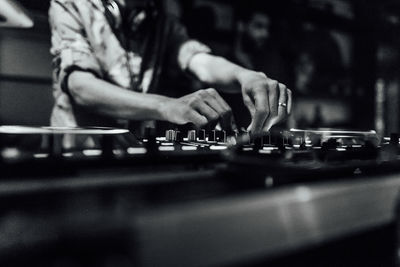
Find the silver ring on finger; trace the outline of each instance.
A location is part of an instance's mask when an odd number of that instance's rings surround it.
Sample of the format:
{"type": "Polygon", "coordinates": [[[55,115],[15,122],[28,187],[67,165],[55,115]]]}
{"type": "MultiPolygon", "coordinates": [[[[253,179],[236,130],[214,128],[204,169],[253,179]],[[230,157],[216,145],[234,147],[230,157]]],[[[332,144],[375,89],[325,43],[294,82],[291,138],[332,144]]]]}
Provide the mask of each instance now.
{"type": "Polygon", "coordinates": [[[278,107],[279,106],[286,108],[287,106],[287,104],[285,103],[280,103],[282,102],[278,103],[278,107]]]}

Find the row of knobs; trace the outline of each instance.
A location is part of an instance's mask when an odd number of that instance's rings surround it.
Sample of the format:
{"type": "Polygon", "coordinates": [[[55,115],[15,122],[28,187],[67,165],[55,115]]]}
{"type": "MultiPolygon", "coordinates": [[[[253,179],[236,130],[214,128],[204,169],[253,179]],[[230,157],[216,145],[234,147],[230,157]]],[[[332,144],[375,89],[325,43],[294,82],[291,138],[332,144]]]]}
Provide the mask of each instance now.
{"type": "MultiPolygon", "coordinates": [[[[206,130],[202,129],[203,130],[189,130],[187,134],[187,141],[192,142],[198,142],[196,141],[205,142],[205,141],[212,142],[219,142],[226,143],[227,141],[227,136],[225,131],[221,130],[213,130],[208,133],[208,140],[206,130]]],[[[183,135],[182,132],[175,130],[167,130],[166,133],[165,138],[166,136],[166,141],[173,142],[180,142],[184,141],[183,135]]]]}
{"type": "MultiPolygon", "coordinates": [[[[226,131],[222,130],[213,130],[208,132],[203,129],[200,130],[188,130],[186,137],[188,139],[184,140],[184,136],[182,132],[178,130],[167,130],[165,136],[167,142],[181,142],[185,141],[192,142],[214,142],[227,143],[227,136],[226,131]]],[[[241,136],[241,140],[247,140],[247,145],[253,145],[256,147],[262,147],[267,145],[284,146],[289,144],[289,139],[283,135],[272,135],[268,134],[261,136],[253,137],[250,132],[242,132],[235,137],[241,136]]]]}
{"type": "Polygon", "coordinates": [[[281,147],[290,146],[292,142],[291,141],[289,137],[288,137],[284,134],[283,133],[275,134],[266,133],[262,135],[253,136],[250,131],[246,131],[241,133],[241,138],[238,140],[241,140],[241,144],[243,145],[252,146],[255,148],[261,148],[265,146],[270,146],[281,147]]]}

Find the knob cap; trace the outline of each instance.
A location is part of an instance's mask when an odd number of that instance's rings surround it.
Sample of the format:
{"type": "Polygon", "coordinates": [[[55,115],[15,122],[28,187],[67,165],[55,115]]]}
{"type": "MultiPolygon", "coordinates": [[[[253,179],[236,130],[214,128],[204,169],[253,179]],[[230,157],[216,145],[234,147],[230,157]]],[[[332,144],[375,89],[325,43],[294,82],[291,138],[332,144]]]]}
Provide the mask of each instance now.
{"type": "Polygon", "coordinates": [[[223,131],[217,131],[217,141],[224,143],[226,143],[227,140],[226,135],[226,131],[222,130],[223,131]]]}
{"type": "Polygon", "coordinates": [[[168,130],[166,131],[166,135],[165,138],[166,136],[166,141],[175,141],[175,131],[173,130],[168,130]]]}
{"type": "Polygon", "coordinates": [[[188,133],[188,141],[191,142],[195,142],[197,141],[196,130],[190,130],[188,133]]]}
{"type": "Polygon", "coordinates": [[[265,135],[263,135],[262,139],[262,143],[263,147],[265,145],[271,145],[271,137],[269,133],[265,135]]]}
{"type": "Polygon", "coordinates": [[[201,141],[205,141],[206,139],[206,131],[203,129],[201,129],[198,134],[198,140],[201,141]]]}
{"type": "Polygon", "coordinates": [[[211,142],[216,142],[216,132],[217,131],[213,130],[209,133],[208,141],[211,142]]]}

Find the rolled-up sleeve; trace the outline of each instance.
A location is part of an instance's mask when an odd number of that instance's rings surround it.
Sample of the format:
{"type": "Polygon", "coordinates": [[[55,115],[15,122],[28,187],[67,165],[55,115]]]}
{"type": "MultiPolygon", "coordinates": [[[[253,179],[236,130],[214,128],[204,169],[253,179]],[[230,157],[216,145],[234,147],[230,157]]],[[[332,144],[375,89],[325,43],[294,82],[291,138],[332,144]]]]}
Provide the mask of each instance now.
{"type": "Polygon", "coordinates": [[[188,69],[190,61],[196,54],[203,53],[211,53],[211,49],[207,46],[195,40],[188,40],[181,45],[178,54],[178,62],[181,69],[185,71],[188,69]]]}
{"type": "Polygon", "coordinates": [[[68,77],[71,72],[75,70],[81,70],[90,72],[99,77],[102,77],[102,71],[99,63],[93,52],[91,47],[85,35],[85,30],[81,23],[78,8],[74,3],[74,1],[52,1],[49,11],[49,19],[51,27],[52,39],[52,43],[51,52],[54,57],[53,62],[54,78],[54,82],[58,84],[63,91],[68,93],[68,77]]]}
{"type": "Polygon", "coordinates": [[[172,33],[171,37],[172,37],[171,43],[173,47],[172,51],[174,51],[173,56],[181,70],[187,71],[189,64],[191,60],[196,54],[203,53],[211,53],[211,49],[206,45],[196,40],[190,38],[188,35],[185,27],[177,21],[174,21],[172,28],[172,33]]]}

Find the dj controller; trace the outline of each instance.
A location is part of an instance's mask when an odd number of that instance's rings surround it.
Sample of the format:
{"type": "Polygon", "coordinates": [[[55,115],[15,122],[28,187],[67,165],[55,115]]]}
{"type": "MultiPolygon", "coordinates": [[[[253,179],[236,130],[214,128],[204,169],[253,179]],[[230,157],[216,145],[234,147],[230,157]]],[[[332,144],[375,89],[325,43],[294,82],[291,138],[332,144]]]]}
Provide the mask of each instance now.
{"type": "Polygon", "coordinates": [[[306,130],[297,129],[273,131],[260,135],[254,135],[249,132],[228,133],[221,130],[175,129],[167,130],[163,136],[157,136],[154,129],[147,129],[143,139],[128,130],[109,128],[76,128],[0,126],[0,195],[1,203],[0,232],[9,236],[0,243],[0,265],[12,266],[59,266],[65,258],[78,260],[74,266],[108,266],[106,262],[123,266],[262,266],[266,262],[273,266],[336,266],[343,255],[349,256],[349,266],[359,266],[357,260],[363,257],[362,266],[375,266],[377,261],[394,267],[394,246],[393,223],[397,217],[395,209],[400,185],[399,135],[393,134],[389,137],[380,137],[373,131],[353,131],[328,129],[306,130]],[[293,255],[293,262],[281,261],[279,255],[293,255]],[[365,256],[364,249],[372,250],[369,257],[365,256]],[[367,248],[366,243],[380,246],[367,248]],[[309,252],[319,246],[318,252],[309,252]],[[22,254],[30,257],[18,257],[22,254]]]}
{"type": "Polygon", "coordinates": [[[375,131],[311,130],[292,129],[256,135],[246,132],[228,134],[222,130],[167,130],[164,136],[156,136],[153,129],[147,129],[145,138],[138,138],[128,130],[109,128],[73,128],[2,126],[0,130],[0,163],[3,170],[2,174],[15,175],[24,171],[28,174],[35,172],[56,172],[61,170],[56,166],[67,163],[70,168],[89,166],[100,167],[126,166],[142,168],[149,167],[154,170],[167,166],[184,169],[208,168],[210,170],[227,171],[230,175],[247,173],[242,180],[246,185],[254,177],[269,177],[267,184],[276,185],[297,181],[302,182],[305,175],[313,180],[319,181],[330,178],[338,179],[346,174],[357,177],[378,172],[389,172],[397,170],[399,159],[399,136],[395,134],[382,138],[377,135],[375,131]],[[20,166],[33,166],[29,170],[20,166]],[[278,177],[273,181],[269,178],[278,177]]]}

